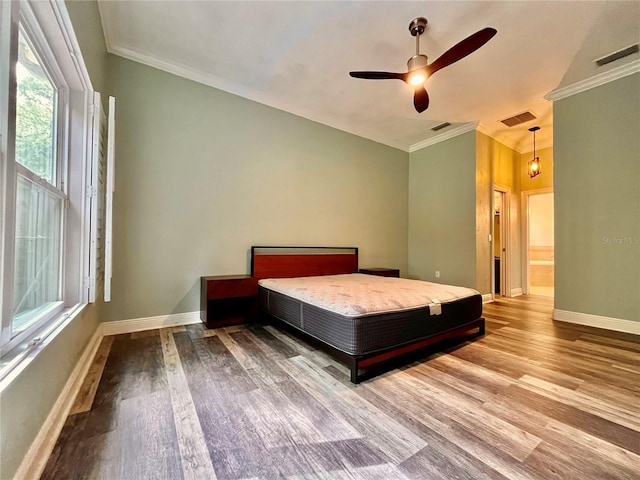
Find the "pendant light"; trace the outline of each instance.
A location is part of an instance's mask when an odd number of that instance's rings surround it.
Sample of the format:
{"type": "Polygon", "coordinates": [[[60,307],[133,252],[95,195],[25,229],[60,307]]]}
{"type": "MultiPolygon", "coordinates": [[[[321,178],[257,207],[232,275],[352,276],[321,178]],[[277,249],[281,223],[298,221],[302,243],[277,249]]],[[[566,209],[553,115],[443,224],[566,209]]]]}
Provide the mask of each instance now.
{"type": "Polygon", "coordinates": [[[534,145],[533,154],[533,158],[528,163],[528,173],[531,178],[533,178],[541,173],[541,169],[539,157],[536,156],[536,150],[535,143],[536,131],[540,129],[539,125],[529,128],[529,132],[533,132],[533,147],[534,145]]]}

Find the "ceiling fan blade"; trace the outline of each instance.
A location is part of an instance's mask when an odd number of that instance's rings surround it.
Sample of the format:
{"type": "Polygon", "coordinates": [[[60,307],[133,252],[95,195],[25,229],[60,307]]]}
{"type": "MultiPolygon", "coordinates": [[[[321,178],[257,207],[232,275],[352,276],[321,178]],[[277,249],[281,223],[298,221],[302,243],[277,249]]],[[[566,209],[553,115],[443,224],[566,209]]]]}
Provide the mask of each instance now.
{"type": "Polygon", "coordinates": [[[426,90],[423,86],[415,87],[414,100],[414,105],[417,112],[420,113],[424,111],[428,108],[429,104],[429,96],[426,90]]]}
{"type": "Polygon", "coordinates": [[[356,71],[354,72],[349,72],[349,75],[355,78],[376,80],[393,79],[398,79],[406,81],[407,73],[380,72],[378,71],[356,71]]]}
{"type": "Polygon", "coordinates": [[[473,34],[460,42],[448,50],[426,68],[429,76],[442,68],[452,64],[472,53],[488,42],[497,32],[496,29],[488,27],[481,30],[473,34]]]}

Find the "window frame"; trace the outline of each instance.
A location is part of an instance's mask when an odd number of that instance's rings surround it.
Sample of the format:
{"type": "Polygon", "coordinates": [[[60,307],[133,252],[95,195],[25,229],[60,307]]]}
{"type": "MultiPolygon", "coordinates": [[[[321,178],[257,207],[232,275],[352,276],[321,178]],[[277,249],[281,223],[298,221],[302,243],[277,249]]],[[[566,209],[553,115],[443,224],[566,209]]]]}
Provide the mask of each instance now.
{"type": "MultiPolygon", "coordinates": [[[[34,348],[68,319],[70,314],[83,308],[88,300],[88,279],[90,272],[86,254],[91,219],[87,214],[87,171],[91,158],[87,143],[91,136],[92,123],[89,112],[93,94],[93,89],[64,4],[51,0],[45,1],[2,2],[0,9],[0,114],[0,191],[4,192],[0,197],[0,308],[2,321],[0,328],[0,357],[4,363],[11,352],[21,345],[26,348],[16,349],[24,352],[34,348]],[[24,176],[57,197],[62,196],[61,254],[60,291],[61,301],[53,303],[38,321],[15,336],[12,331],[15,249],[16,202],[18,175],[24,176]],[[56,92],[55,151],[56,164],[54,186],[15,160],[16,106],[17,85],[16,74],[19,29],[22,29],[25,39],[40,61],[56,92]]],[[[8,373],[4,368],[0,372],[0,379],[8,373]]]]}
{"type": "MultiPolygon", "coordinates": [[[[53,146],[54,164],[52,183],[41,177],[24,165],[17,161],[15,152],[17,108],[15,106],[16,114],[11,121],[8,133],[8,142],[13,141],[14,158],[8,158],[7,162],[12,162],[15,173],[13,180],[9,177],[8,181],[15,181],[14,188],[17,192],[18,176],[23,177],[47,191],[51,195],[62,200],[63,206],[61,214],[60,239],[60,266],[58,290],[60,300],[53,302],[36,315],[34,319],[30,320],[31,325],[14,335],[14,322],[9,320],[9,327],[3,332],[4,336],[0,337],[0,345],[10,347],[18,344],[38,330],[61,313],[65,305],[63,292],[65,276],[64,253],[66,249],[66,224],[67,210],[64,206],[68,197],[65,188],[68,182],[64,175],[67,171],[66,142],[68,126],[67,119],[68,85],[58,65],[42,31],[36,23],[31,11],[27,9],[21,9],[18,16],[17,31],[22,35],[41,65],[44,73],[51,84],[55,93],[54,104],[53,146]]],[[[10,102],[17,106],[17,81],[10,89],[10,102]]],[[[17,194],[6,200],[7,207],[17,211],[17,194]]],[[[11,277],[15,280],[15,255],[11,277]]],[[[11,251],[15,254],[15,248],[15,242],[11,251]]],[[[8,271],[5,278],[9,284],[8,271]]],[[[9,315],[5,310],[3,318],[9,315]]],[[[9,298],[13,298],[13,290],[9,298]]]]}
{"type": "MultiPolygon", "coordinates": [[[[67,125],[66,119],[67,111],[63,108],[67,105],[69,87],[50,47],[47,42],[43,32],[37,25],[37,21],[30,9],[20,9],[17,28],[23,30],[25,40],[39,60],[45,74],[55,90],[55,99],[56,119],[54,127],[55,147],[55,160],[54,182],[50,182],[35,175],[40,183],[55,186],[63,192],[66,184],[64,176],[66,170],[62,164],[65,157],[64,141],[67,125]]],[[[30,171],[28,168],[16,162],[16,164],[30,171]]],[[[15,120],[12,132],[15,136],[15,120]]],[[[16,92],[10,92],[10,95],[14,96],[16,92]]],[[[17,59],[17,46],[16,48],[16,61],[17,59]]],[[[15,102],[15,97],[10,100],[15,102]]]]}

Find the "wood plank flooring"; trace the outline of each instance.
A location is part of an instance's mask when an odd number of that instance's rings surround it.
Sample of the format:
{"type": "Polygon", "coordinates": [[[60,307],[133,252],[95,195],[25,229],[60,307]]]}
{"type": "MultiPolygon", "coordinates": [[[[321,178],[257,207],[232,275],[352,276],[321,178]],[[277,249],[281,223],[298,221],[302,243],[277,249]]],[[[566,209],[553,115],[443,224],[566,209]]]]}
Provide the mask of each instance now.
{"type": "Polygon", "coordinates": [[[347,367],[297,337],[273,326],[254,324],[207,331],[200,324],[104,338],[41,479],[378,479],[640,479],[640,342],[636,336],[551,321],[552,301],[542,297],[524,296],[484,305],[487,335],[460,345],[445,344],[444,350],[431,349],[415,361],[357,385],[350,384],[347,367]]]}

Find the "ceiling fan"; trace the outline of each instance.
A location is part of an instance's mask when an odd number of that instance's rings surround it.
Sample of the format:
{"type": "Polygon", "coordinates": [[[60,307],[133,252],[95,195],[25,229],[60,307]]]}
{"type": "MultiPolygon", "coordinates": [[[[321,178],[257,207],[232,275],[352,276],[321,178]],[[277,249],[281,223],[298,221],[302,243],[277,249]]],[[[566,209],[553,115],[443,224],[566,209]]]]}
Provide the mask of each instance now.
{"type": "Polygon", "coordinates": [[[427,79],[437,71],[460,60],[478,49],[490,40],[498,32],[493,28],[485,28],[466,38],[448,50],[432,63],[428,64],[428,56],[419,53],[420,41],[420,35],[423,34],[428,22],[424,17],[413,18],[409,25],[410,34],[416,37],[416,54],[407,61],[408,73],[401,73],[370,71],[357,71],[349,72],[350,76],[357,78],[374,80],[399,79],[413,86],[415,90],[414,97],[414,107],[420,113],[426,110],[429,105],[429,97],[424,85],[427,79]]]}

